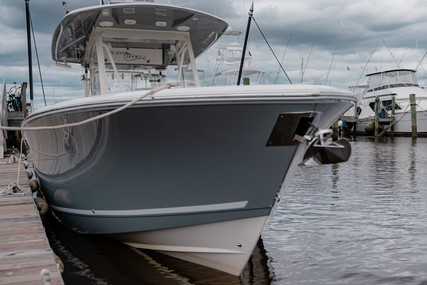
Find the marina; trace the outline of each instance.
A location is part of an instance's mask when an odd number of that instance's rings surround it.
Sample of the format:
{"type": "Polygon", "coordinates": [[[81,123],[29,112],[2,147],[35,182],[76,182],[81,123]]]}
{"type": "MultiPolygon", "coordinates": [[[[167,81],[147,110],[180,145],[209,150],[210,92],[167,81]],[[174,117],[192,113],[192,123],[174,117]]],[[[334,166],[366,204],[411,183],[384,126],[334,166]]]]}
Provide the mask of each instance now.
{"type": "MultiPolygon", "coordinates": [[[[253,18],[253,2],[250,9],[244,46],[239,41],[240,34],[219,16],[190,8],[148,1],[104,0],[97,5],[68,11],[58,23],[52,37],[51,56],[56,66],[80,68],[82,88],[65,101],[34,108],[32,74],[29,85],[29,101],[26,94],[27,82],[7,89],[4,81],[0,99],[0,258],[0,284],[212,284],[329,284],[427,284],[427,232],[424,228],[427,206],[425,162],[427,158],[426,92],[417,80],[416,69],[396,68],[367,74],[368,84],[355,86],[359,91],[315,84],[302,84],[306,68],[301,62],[301,84],[293,84],[283,68],[290,84],[269,84],[266,71],[249,65],[253,55],[245,56],[250,23],[253,18]],[[197,58],[214,46],[223,35],[237,37],[231,44],[219,45],[212,86],[205,86],[200,77],[197,58]]],[[[29,62],[31,67],[31,45],[28,28],[29,62]]]]}

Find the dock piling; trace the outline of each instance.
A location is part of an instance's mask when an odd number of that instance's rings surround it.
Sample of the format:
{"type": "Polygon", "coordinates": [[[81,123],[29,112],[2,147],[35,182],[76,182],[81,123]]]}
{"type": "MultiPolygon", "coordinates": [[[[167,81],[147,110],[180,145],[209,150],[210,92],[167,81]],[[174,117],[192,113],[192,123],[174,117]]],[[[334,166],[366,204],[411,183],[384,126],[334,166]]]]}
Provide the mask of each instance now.
{"type": "Polygon", "coordinates": [[[379,97],[376,97],[375,100],[375,107],[374,124],[374,136],[377,137],[378,137],[379,131],[378,132],[379,126],[379,114],[380,102],[379,97]]]}
{"type": "Polygon", "coordinates": [[[409,97],[410,101],[411,113],[411,121],[412,133],[412,137],[415,138],[417,137],[417,124],[416,105],[416,99],[415,94],[410,94],[409,97]]]}
{"type": "Polygon", "coordinates": [[[391,112],[392,116],[391,128],[390,133],[391,131],[391,137],[394,137],[394,129],[395,113],[396,106],[395,99],[395,95],[393,95],[392,98],[391,112]]]}

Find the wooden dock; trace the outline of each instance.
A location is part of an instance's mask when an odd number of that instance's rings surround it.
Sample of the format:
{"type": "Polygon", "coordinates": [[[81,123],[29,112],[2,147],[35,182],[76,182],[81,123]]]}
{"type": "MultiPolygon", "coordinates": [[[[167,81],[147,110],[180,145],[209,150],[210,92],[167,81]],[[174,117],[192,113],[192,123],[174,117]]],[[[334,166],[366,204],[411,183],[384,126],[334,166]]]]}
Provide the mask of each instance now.
{"type": "MultiPolygon", "coordinates": [[[[0,194],[0,284],[64,284],[59,268],[55,259],[56,257],[50,246],[29,185],[29,180],[22,164],[21,165],[19,184],[21,192],[10,194],[0,194]]],[[[19,163],[8,163],[8,156],[4,159],[0,159],[0,193],[9,187],[9,183],[17,183],[19,163]]]]}

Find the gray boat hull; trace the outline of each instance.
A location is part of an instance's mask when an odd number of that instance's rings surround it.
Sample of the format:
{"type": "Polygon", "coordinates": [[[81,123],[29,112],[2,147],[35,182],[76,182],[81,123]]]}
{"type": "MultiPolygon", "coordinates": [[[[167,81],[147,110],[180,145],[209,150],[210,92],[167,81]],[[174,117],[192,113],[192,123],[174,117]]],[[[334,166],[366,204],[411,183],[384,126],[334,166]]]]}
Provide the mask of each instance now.
{"type": "MultiPolygon", "coordinates": [[[[280,198],[297,164],[302,161],[306,147],[293,139],[296,132],[307,132],[307,127],[301,127],[301,120],[309,119],[312,124],[320,128],[328,128],[351,104],[350,100],[343,97],[325,99],[314,96],[306,98],[271,98],[267,100],[255,98],[196,100],[174,100],[142,102],[108,117],[79,126],[50,130],[24,132],[43,192],[55,214],[65,225],[80,233],[113,235],[118,239],[138,247],[150,248],[143,239],[143,233],[226,223],[236,221],[244,221],[248,230],[252,235],[250,243],[255,245],[265,221],[280,198]],[[255,230],[250,229],[250,220],[256,220],[255,230]]],[[[80,121],[106,112],[114,108],[115,104],[102,104],[98,102],[54,108],[29,117],[23,125],[28,126],[49,126],[80,121]]],[[[243,265],[252,251],[251,244],[243,257],[243,265]]],[[[238,275],[240,269],[226,270],[222,266],[217,268],[238,275]]],[[[162,244],[172,251],[181,245],[162,244]]],[[[217,231],[222,231],[220,227],[212,227],[217,231]]]]}

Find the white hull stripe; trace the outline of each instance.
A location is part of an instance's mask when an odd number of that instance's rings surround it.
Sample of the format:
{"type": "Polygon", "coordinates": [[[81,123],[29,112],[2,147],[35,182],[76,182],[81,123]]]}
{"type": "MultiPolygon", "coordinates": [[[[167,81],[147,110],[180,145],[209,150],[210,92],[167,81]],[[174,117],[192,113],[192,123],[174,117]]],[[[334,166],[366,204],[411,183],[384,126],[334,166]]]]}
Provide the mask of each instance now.
{"type": "Polygon", "coordinates": [[[76,209],[61,207],[53,205],[50,205],[53,209],[59,211],[78,215],[93,216],[145,216],[154,215],[177,214],[184,214],[200,212],[222,211],[225,210],[233,210],[245,208],[248,202],[249,201],[241,201],[235,202],[214,204],[191,206],[177,207],[159,208],[147,209],[125,210],[100,210],[92,209],[88,210],[80,209],[76,209]]]}

